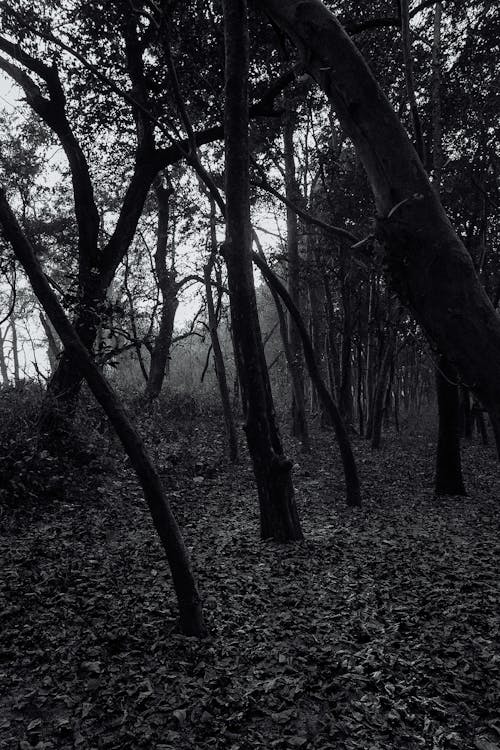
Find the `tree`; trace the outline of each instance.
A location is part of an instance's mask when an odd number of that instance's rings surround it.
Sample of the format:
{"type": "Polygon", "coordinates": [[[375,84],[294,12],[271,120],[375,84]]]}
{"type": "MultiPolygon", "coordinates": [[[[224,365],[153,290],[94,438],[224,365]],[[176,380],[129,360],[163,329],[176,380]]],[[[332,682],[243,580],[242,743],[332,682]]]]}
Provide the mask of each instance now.
{"type": "Polygon", "coordinates": [[[224,116],[225,140],[226,237],[224,255],[227,267],[236,362],[247,408],[245,429],[259,496],[261,536],[279,541],[302,540],[302,533],[296,508],[291,474],[292,462],[284,457],[276,420],[260,331],[253,278],[251,248],[252,240],[250,220],[248,130],[248,51],[249,47],[246,0],[224,0],[224,40],[226,56],[225,112],[224,116]]]}
{"type": "Polygon", "coordinates": [[[384,251],[384,257],[389,277],[402,302],[410,307],[432,342],[457,368],[467,384],[473,388],[490,414],[500,454],[500,321],[490,301],[481,286],[466,248],[452,227],[417,155],[395,113],[376,82],[363,58],[337,20],[319,0],[271,0],[259,4],[292,39],[301,51],[304,66],[324,90],[335,109],[344,130],[352,140],[365,169],[374,195],[377,212],[377,235],[384,251]]]}
{"type": "Polygon", "coordinates": [[[187,635],[202,636],[206,633],[200,599],[190,565],[189,557],[176,521],[164,492],[159,474],[148,456],[142,440],[130,421],[121,403],[100,372],[67,317],[39,264],[31,245],[23,233],[6,200],[5,193],[0,190],[0,221],[4,232],[31,283],[33,290],[64,345],[66,355],[73,366],[77,367],[87,382],[93,394],[107,415],[118,435],[141,484],[157,532],[169,563],[179,606],[181,631],[187,635]]]}

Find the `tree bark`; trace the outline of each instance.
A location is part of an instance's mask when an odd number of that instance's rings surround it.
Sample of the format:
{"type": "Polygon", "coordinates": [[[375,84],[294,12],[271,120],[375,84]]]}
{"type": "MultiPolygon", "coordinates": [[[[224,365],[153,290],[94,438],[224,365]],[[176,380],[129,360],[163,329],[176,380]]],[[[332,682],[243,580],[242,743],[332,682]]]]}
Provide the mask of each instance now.
{"type": "Polygon", "coordinates": [[[227,198],[225,257],[227,267],[236,362],[244,399],[247,403],[246,434],[259,496],[261,537],[283,542],[303,539],[296,506],[291,475],[292,462],[284,457],[275,417],[269,380],[260,331],[252,268],[249,190],[248,117],[248,50],[249,48],[246,0],[224,0],[224,33],[226,58],[225,75],[225,190],[227,198]]]}
{"type": "Polygon", "coordinates": [[[86,380],[93,394],[105,412],[119,437],[142,486],[152,519],[169,563],[179,607],[181,631],[187,635],[202,636],[206,633],[200,599],[190,565],[189,557],[180,532],[165,495],[159,474],[148,455],[142,440],[130,421],[120,401],[100,372],[64,312],[48,282],[35,256],[32,246],[24,235],[6,200],[3,190],[0,194],[0,219],[4,232],[25,272],[40,303],[63,343],[68,359],[86,380]]]}
{"type": "Polygon", "coordinates": [[[261,7],[272,16],[275,23],[287,32],[302,52],[305,67],[327,94],[345,131],[352,140],[367,173],[378,211],[377,236],[383,248],[389,277],[402,302],[411,308],[428,336],[459,371],[465,381],[476,393],[491,415],[500,456],[500,320],[479,281],[469,254],[451,225],[420,161],[405,131],[362,57],[337,20],[319,0],[258,0],[261,7]]]}
{"type": "Polygon", "coordinates": [[[435,490],[436,495],[466,495],[462,475],[460,449],[460,423],[458,389],[456,379],[457,375],[456,371],[444,357],[440,356],[436,372],[436,380],[439,416],[438,443],[436,461],[435,490]]]}

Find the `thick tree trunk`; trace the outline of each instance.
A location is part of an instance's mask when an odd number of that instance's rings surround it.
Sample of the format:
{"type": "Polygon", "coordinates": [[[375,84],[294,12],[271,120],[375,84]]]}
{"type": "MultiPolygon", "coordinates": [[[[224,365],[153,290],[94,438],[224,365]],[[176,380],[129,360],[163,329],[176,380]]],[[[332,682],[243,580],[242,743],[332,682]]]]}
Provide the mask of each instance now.
{"type": "MultiPolygon", "coordinates": [[[[301,440],[304,446],[308,446],[308,435],[304,393],[303,358],[300,336],[291,318],[289,318],[287,342],[287,349],[289,353],[287,357],[292,384],[292,403],[291,412],[292,434],[301,440]]],[[[287,236],[288,280],[288,291],[297,308],[301,310],[300,259],[297,214],[287,205],[286,214],[287,236]]],[[[294,205],[300,205],[302,201],[296,178],[293,139],[296,115],[293,106],[293,102],[289,101],[284,120],[283,134],[285,178],[285,192],[287,200],[294,205]]]]}
{"type": "Polygon", "coordinates": [[[456,366],[465,381],[477,394],[490,413],[500,455],[500,320],[478,279],[468,252],[452,227],[417,155],[395,113],[373,77],[365,61],[336,19],[319,0],[259,0],[261,7],[270,14],[277,25],[286,30],[302,52],[305,66],[327,94],[346,132],[352,140],[367,173],[379,213],[377,235],[384,249],[389,277],[402,302],[410,307],[427,334],[446,358],[456,366]]]}
{"type": "Polygon", "coordinates": [[[334,427],[343,465],[346,484],[346,501],[349,506],[357,506],[361,504],[361,494],[357,469],[348,434],[339,411],[331,395],[321,377],[312,345],[305,325],[298,310],[295,306],[287,291],[261,257],[254,253],[252,258],[269,285],[273,287],[283,300],[297,327],[301,336],[304,354],[310,376],[326,409],[327,409],[334,427]]]}
{"type": "Polygon", "coordinates": [[[449,363],[444,356],[440,356],[436,372],[436,380],[439,416],[438,441],[436,463],[435,490],[436,495],[466,495],[462,475],[460,449],[460,409],[456,370],[449,363]]]}
{"type": "Polygon", "coordinates": [[[225,177],[227,202],[225,258],[227,264],[235,354],[243,397],[247,404],[246,433],[259,495],[261,536],[283,542],[303,539],[296,506],[291,475],[292,462],[284,457],[274,412],[270,386],[260,331],[252,269],[249,191],[248,116],[248,48],[247,9],[245,0],[224,0],[224,30],[226,59],[225,82],[225,177]]]}
{"type": "Polygon", "coordinates": [[[188,555],[179,529],[170,508],[158,473],[147,453],[142,440],[130,421],[121,403],[100,372],[66,316],[37,261],[32,247],[23,234],[2,192],[0,196],[0,223],[29,279],[37,297],[64,345],[67,358],[86,380],[93,394],[107,415],[118,435],[142,486],[152,519],[166,555],[171,571],[179,606],[181,631],[187,635],[204,636],[205,630],[200,599],[191,569],[188,555]]]}
{"type": "MultiPolygon", "coordinates": [[[[38,426],[40,434],[48,450],[56,453],[66,450],[68,445],[68,431],[75,412],[83,378],[79,369],[75,367],[67,352],[63,351],[50,379],[42,406],[38,426]]],[[[103,308],[106,296],[106,289],[98,276],[88,278],[82,271],[79,278],[87,277],[80,284],[81,296],[78,313],[73,324],[75,332],[87,351],[92,353],[99,328],[99,313],[103,308]]]]}

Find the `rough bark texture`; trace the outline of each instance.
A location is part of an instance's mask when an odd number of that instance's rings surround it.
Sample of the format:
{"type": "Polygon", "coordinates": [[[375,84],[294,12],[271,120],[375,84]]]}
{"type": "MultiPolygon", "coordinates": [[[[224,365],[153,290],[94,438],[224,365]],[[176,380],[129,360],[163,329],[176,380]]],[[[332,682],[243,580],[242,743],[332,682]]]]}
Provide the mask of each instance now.
{"type": "Polygon", "coordinates": [[[436,381],[439,415],[438,443],[436,461],[435,491],[437,495],[466,495],[462,475],[460,449],[460,409],[456,371],[447,361],[445,357],[440,356],[436,373],[436,381]]]}
{"type": "Polygon", "coordinates": [[[258,317],[252,269],[248,171],[249,167],[248,142],[248,52],[247,8],[245,0],[226,0],[223,4],[226,61],[225,82],[225,175],[227,203],[225,257],[227,266],[236,361],[244,400],[247,404],[246,433],[259,495],[261,536],[283,542],[302,539],[302,533],[296,508],[291,473],[292,462],[284,457],[275,418],[258,317]]]}
{"type": "Polygon", "coordinates": [[[33,249],[20,228],[6,201],[4,193],[0,191],[0,223],[30,281],[34,291],[46,314],[62,341],[68,359],[86,380],[93,394],[107,415],[121,441],[141,484],[157,532],[169,563],[179,606],[181,630],[187,635],[204,636],[205,630],[200,599],[191,569],[188,555],[180,532],[165,495],[159,474],[148,456],[141,438],[133,426],[116,395],[99,371],[65,314],[36,259],[33,249]]]}
{"type": "Polygon", "coordinates": [[[292,38],[302,53],[304,64],[328,96],[346,132],[352,140],[366,171],[375,199],[378,212],[378,236],[385,250],[385,259],[391,281],[403,303],[410,307],[427,334],[437,347],[458,369],[464,380],[478,395],[490,414],[500,451],[500,320],[477,278],[470,256],[452,227],[418,157],[394,111],[373,77],[365,61],[336,19],[319,0],[260,0],[259,4],[292,38]]]}

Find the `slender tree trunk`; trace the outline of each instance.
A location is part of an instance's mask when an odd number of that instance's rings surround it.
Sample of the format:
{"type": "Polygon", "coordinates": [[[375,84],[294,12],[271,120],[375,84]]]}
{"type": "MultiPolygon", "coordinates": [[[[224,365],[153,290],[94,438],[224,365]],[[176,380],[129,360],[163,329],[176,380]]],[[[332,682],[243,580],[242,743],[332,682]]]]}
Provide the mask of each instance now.
{"type": "Polygon", "coordinates": [[[302,52],[306,69],[318,82],[329,98],[345,131],[352,140],[366,171],[375,199],[378,215],[377,235],[383,249],[389,277],[402,302],[412,309],[417,320],[437,347],[458,369],[465,382],[470,383],[490,414],[500,456],[500,320],[480,283],[467,250],[453,229],[419,159],[395,113],[373,77],[365,61],[336,19],[319,0],[259,0],[259,4],[292,38],[302,52]]]}
{"type": "Polygon", "coordinates": [[[253,259],[269,285],[273,287],[283,300],[300,333],[305,357],[310,376],[316,387],[325,407],[328,411],[334,427],[343,465],[346,484],[346,501],[349,506],[357,506],[361,504],[361,494],[357,469],[348,434],[339,411],[331,395],[321,377],[312,345],[305,325],[299,312],[285,288],[260,256],[253,252],[253,259]]]}
{"type": "Polygon", "coordinates": [[[204,266],[204,273],[208,318],[208,324],[214,357],[215,365],[215,370],[220,393],[224,419],[229,457],[231,462],[236,463],[238,460],[238,441],[236,429],[233,416],[224,360],[218,335],[218,322],[213,298],[211,281],[212,263],[210,262],[204,266]]]}
{"type": "Polygon", "coordinates": [[[20,373],[19,358],[18,341],[16,320],[15,315],[15,311],[13,311],[9,321],[11,332],[11,340],[13,360],[14,383],[17,387],[20,383],[20,373]]]}
{"type": "Polygon", "coordinates": [[[461,389],[461,402],[463,426],[463,433],[465,438],[469,440],[472,438],[473,426],[471,411],[470,394],[469,390],[466,386],[462,385],[461,389]]]}
{"type": "MultiPolygon", "coordinates": [[[[284,351],[292,384],[292,388],[297,409],[296,414],[302,413],[305,417],[305,404],[302,372],[297,365],[297,360],[291,348],[289,338],[289,333],[290,327],[287,327],[287,321],[278,295],[275,289],[271,285],[270,289],[275,305],[278,317],[280,332],[284,351]]],[[[305,418],[301,425],[301,438],[302,450],[305,452],[310,452],[310,445],[308,429],[305,418]]],[[[293,318],[290,315],[292,325],[296,328],[293,318]]]]}
{"type": "Polygon", "coordinates": [[[249,194],[248,113],[248,50],[249,48],[246,0],[224,0],[224,33],[226,58],[225,79],[225,176],[227,203],[225,257],[227,266],[236,361],[241,385],[247,405],[246,434],[259,496],[261,536],[283,542],[303,539],[296,506],[291,475],[292,462],[284,456],[275,417],[269,380],[261,337],[253,278],[249,194]]]}
{"type": "MultiPolygon", "coordinates": [[[[289,317],[287,349],[289,353],[288,361],[292,383],[292,407],[291,412],[292,434],[301,440],[302,444],[307,447],[309,442],[308,435],[304,393],[303,358],[301,340],[292,319],[289,317]]],[[[296,178],[293,139],[296,115],[293,106],[293,101],[288,101],[288,108],[284,118],[283,141],[284,147],[285,191],[286,197],[293,205],[300,205],[302,201],[296,178]]],[[[300,262],[298,229],[296,213],[288,205],[286,210],[287,224],[288,289],[290,295],[298,309],[301,309],[300,262]]]]}
{"type": "Polygon", "coordinates": [[[361,338],[360,331],[358,335],[357,350],[357,393],[358,425],[359,433],[360,437],[363,437],[364,431],[364,420],[363,397],[363,362],[361,338]]]}
{"type": "Polygon", "coordinates": [[[118,435],[142,486],[152,519],[166,555],[171,571],[179,606],[181,630],[187,635],[203,636],[206,632],[204,624],[200,599],[190,565],[189,557],[180,532],[165,495],[159,475],[146,451],[142,440],[130,421],[121,403],[94,363],[90,355],[67,318],[48,282],[35,256],[32,246],[22,232],[2,192],[0,196],[0,223],[30,281],[36,296],[63,343],[68,359],[86,380],[93,394],[107,415],[118,435]]]}
{"type": "Polygon", "coordinates": [[[486,446],[488,443],[488,436],[485,422],[482,409],[481,404],[475,399],[472,406],[471,413],[473,421],[475,422],[478,435],[480,435],[482,440],[482,444],[486,446]]]}
{"type": "Polygon", "coordinates": [[[329,368],[331,389],[334,399],[338,401],[339,397],[341,379],[340,366],[340,361],[338,349],[336,342],[335,317],[333,296],[328,279],[326,277],[324,284],[327,312],[327,335],[329,359],[329,368]]]}
{"type": "Polygon", "coordinates": [[[51,373],[53,373],[57,364],[61,351],[58,343],[54,334],[54,330],[44,314],[40,311],[40,321],[45,333],[47,340],[47,345],[48,357],[51,370],[51,373]]]}
{"type": "Polygon", "coordinates": [[[387,386],[395,345],[396,333],[390,333],[384,352],[379,370],[373,403],[371,446],[374,449],[378,449],[381,443],[382,429],[384,410],[384,404],[387,386]]]}
{"type": "MultiPolygon", "coordinates": [[[[325,346],[327,337],[325,321],[325,312],[324,305],[325,299],[324,288],[318,277],[318,268],[311,268],[308,275],[309,304],[311,315],[311,323],[313,348],[317,357],[319,370],[323,381],[328,382],[329,375],[328,366],[328,360],[325,346]]],[[[327,411],[325,410],[322,402],[319,398],[313,382],[311,388],[315,405],[319,408],[321,416],[320,422],[322,426],[327,426],[330,422],[327,411]]]]}
{"type": "Polygon", "coordinates": [[[9,385],[9,376],[6,361],[4,344],[5,340],[5,336],[0,327],[0,372],[2,379],[2,383],[5,385],[9,385]]]}
{"type": "Polygon", "coordinates": [[[462,475],[460,449],[459,406],[458,390],[456,379],[457,375],[456,371],[442,355],[439,360],[436,372],[436,379],[439,415],[438,441],[436,463],[435,490],[436,495],[466,495],[462,475]]]}
{"type": "Polygon", "coordinates": [[[167,260],[168,250],[169,218],[169,202],[172,192],[170,188],[164,187],[160,178],[153,183],[158,206],[157,244],[154,259],[157,280],[162,298],[159,329],[151,353],[151,360],[145,394],[150,401],[159,397],[163,384],[168,365],[176,312],[178,305],[175,267],[169,268],[167,260]]]}
{"type": "Polygon", "coordinates": [[[351,360],[352,350],[352,326],[353,328],[352,313],[351,285],[348,277],[350,268],[343,263],[341,288],[342,302],[344,315],[343,320],[341,355],[341,380],[339,396],[339,407],[344,421],[348,427],[352,425],[353,415],[352,372],[352,364],[351,360]]]}
{"type": "Polygon", "coordinates": [[[374,367],[373,363],[374,357],[373,311],[374,309],[374,300],[376,292],[376,286],[373,274],[371,274],[369,284],[367,319],[367,340],[366,357],[365,388],[366,404],[365,409],[367,417],[366,422],[365,437],[370,440],[372,436],[373,414],[374,378],[374,367]]]}

